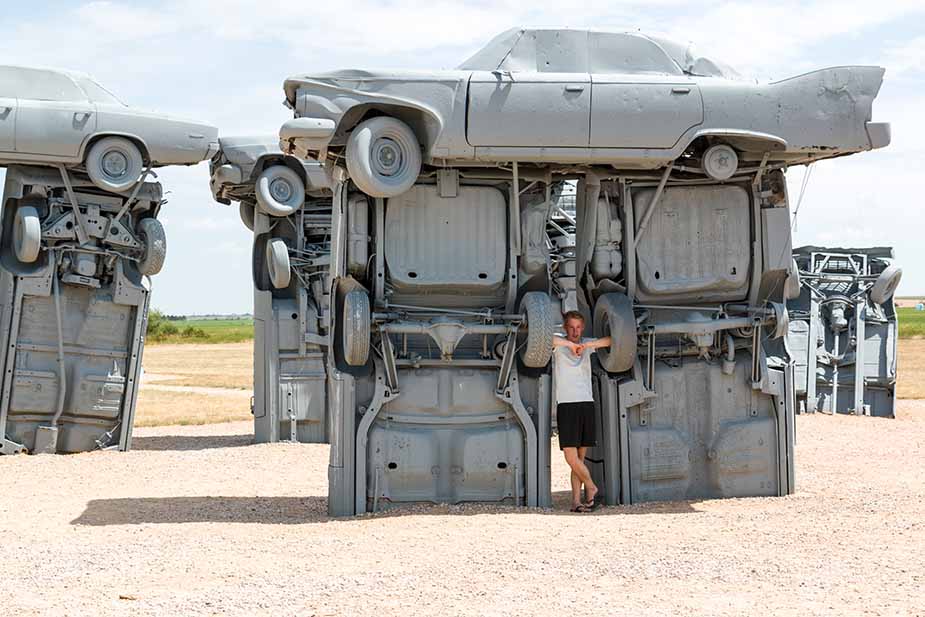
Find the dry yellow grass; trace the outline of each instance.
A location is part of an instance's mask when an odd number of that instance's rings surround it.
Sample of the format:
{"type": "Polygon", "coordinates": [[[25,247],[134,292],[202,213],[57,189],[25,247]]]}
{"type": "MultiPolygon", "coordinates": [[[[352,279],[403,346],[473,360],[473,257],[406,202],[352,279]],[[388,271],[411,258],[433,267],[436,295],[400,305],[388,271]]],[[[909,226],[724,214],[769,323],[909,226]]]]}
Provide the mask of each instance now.
{"type": "Polygon", "coordinates": [[[249,396],[243,395],[238,391],[233,391],[233,395],[214,395],[194,393],[153,390],[142,387],[139,392],[135,421],[135,427],[209,424],[251,419],[249,396]]]}
{"type": "Polygon", "coordinates": [[[149,383],[184,386],[200,386],[246,390],[253,390],[253,342],[242,343],[210,344],[165,344],[146,346],[143,357],[143,366],[149,383]],[[169,377],[162,380],[161,376],[169,377]]]}
{"type": "Polygon", "coordinates": [[[904,339],[899,341],[898,362],[897,398],[914,399],[925,399],[925,381],[923,377],[925,373],[925,340],[917,339],[904,339]]]}

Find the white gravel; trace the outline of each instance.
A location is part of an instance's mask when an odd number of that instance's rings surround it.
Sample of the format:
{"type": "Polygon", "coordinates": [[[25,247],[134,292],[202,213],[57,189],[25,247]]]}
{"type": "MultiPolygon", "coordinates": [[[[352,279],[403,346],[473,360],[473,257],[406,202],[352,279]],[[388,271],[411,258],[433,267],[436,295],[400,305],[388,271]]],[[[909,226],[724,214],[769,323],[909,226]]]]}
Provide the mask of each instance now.
{"type": "Polygon", "coordinates": [[[590,515],[566,513],[567,469],[556,455],[553,472],[558,510],[534,511],[472,506],[437,506],[336,521],[326,517],[327,445],[249,445],[250,423],[137,429],[135,451],[35,457],[0,457],[0,601],[3,615],[506,615],[667,615],[671,614],[922,615],[925,605],[925,401],[902,401],[900,420],[813,415],[798,418],[797,493],[792,497],[673,503],[607,508],[590,515]]]}

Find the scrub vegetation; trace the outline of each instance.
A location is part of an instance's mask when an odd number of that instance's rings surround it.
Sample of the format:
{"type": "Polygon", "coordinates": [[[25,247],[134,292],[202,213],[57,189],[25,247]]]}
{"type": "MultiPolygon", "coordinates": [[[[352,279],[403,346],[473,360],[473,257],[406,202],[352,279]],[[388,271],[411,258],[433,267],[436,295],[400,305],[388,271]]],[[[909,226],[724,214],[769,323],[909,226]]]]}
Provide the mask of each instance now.
{"type": "Polygon", "coordinates": [[[249,317],[234,319],[191,319],[168,316],[155,309],[149,312],[147,335],[147,342],[155,344],[164,343],[232,343],[253,340],[253,319],[249,317]]]}
{"type": "Polygon", "coordinates": [[[913,307],[897,308],[897,314],[899,325],[899,338],[925,338],[925,311],[918,311],[913,307]]]}

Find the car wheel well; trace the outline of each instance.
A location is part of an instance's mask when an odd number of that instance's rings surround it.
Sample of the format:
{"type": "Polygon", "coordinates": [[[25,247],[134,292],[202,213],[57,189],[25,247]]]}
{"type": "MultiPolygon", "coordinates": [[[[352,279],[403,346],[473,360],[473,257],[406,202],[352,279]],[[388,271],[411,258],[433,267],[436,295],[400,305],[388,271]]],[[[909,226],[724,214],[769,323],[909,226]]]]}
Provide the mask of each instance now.
{"type": "Polygon", "coordinates": [[[101,133],[92,136],[85,144],[82,154],[82,162],[85,162],[87,153],[91,150],[94,144],[103,139],[111,137],[119,137],[128,140],[138,147],[146,166],[151,165],[151,160],[146,145],[139,138],[129,135],[120,134],[101,133]]]}
{"type": "Polygon", "coordinates": [[[269,167],[280,164],[288,167],[297,173],[304,184],[308,187],[309,183],[304,168],[301,163],[296,160],[292,157],[281,155],[272,154],[262,157],[255,166],[250,179],[254,180],[269,167]]]}
{"type": "Polygon", "coordinates": [[[345,138],[347,133],[361,123],[372,118],[382,116],[394,117],[404,122],[411,128],[421,145],[426,149],[435,141],[438,129],[437,120],[429,113],[421,109],[396,105],[386,105],[373,104],[369,105],[357,105],[346,112],[337,131],[345,138]]]}

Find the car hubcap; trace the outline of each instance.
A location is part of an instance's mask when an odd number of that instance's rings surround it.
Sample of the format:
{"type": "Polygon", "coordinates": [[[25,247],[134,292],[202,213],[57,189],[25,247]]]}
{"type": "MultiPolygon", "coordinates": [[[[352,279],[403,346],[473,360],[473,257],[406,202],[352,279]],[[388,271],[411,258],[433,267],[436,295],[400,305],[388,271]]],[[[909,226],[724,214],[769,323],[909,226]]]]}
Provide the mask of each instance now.
{"type": "Polygon", "coordinates": [[[279,202],[284,203],[290,200],[293,194],[292,186],[286,181],[282,179],[277,179],[270,183],[270,193],[275,200],[279,202]]]}
{"type": "Polygon", "coordinates": [[[402,163],[401,149],[397,143],[390,139],[386,138],[381,138],[375,144],[373,150],[373,161],[376,172],[382,175],[389,176],[396,174],[401,167],[402,163]]]}
{"type": "Polygon", "coordinates": [[[105,154],[102,160],[102,166],[105,173],[112,178],[120,178],[126,174],[128,167],[128,161],[126,156],[120,152],[116,151],[112,151],[105,154]]]}

